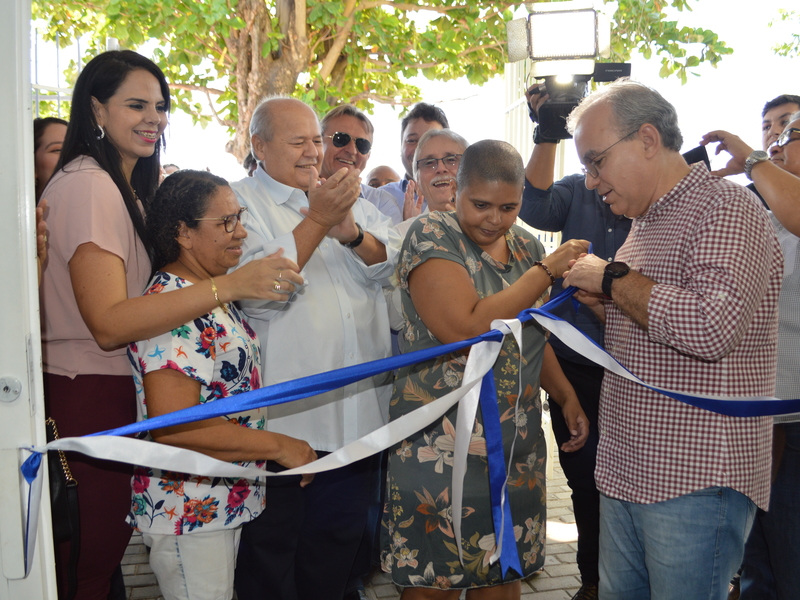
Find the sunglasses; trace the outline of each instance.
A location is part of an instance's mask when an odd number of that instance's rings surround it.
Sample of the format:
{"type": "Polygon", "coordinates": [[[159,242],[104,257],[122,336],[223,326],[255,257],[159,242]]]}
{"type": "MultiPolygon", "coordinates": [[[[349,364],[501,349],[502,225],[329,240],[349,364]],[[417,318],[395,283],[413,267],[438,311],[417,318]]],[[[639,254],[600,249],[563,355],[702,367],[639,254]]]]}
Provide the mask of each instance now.
{"type": "Polygon", "coordinates": [[[244,226],[246,222],[247,207],[241,207],[239,211],[236,213],[222,217],[206,218],[197,218],[196,221],[222,221],[226,232],[229,233],[233,233],[240,221],[244,226]]]}
{"type": "Polygon", "coordinates": [[[800,138],[793,138],[790,136],[794,133],[800,133],[800,128],[789,128],[780,134],[780,135],[770,147],[774,147],[781,148],[787,145],[791,142],[800,140],[800,138]]]}
{"type": "Polygon", "coordinates": [[[369,153],[372,145],[371,141],[365,138],[354,138],[349,134],[341,132],[335,132],[334,134],[326,137],[331,138],[334,146],[340,148],[347,146],[353,139],[355,141],[355,145],[357,150],[360,154],[365,155],[369,153]]]}

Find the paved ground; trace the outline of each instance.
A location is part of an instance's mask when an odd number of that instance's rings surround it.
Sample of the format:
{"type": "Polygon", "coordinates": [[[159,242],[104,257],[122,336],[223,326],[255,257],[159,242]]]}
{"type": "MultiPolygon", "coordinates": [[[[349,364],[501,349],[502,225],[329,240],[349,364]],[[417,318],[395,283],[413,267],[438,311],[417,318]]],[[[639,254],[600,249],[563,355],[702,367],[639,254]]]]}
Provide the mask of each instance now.
{"type": "MultiPolygon", "coordinates": [[[[579,587],[580,583],[575,557],[577,533],[574,524],[569,488],[556,458],[552,475],[548,482],[547,506],[548,510],[546,558],[544,569],[522,583],[522,600],[569,600],[579,587]]],[[[129,600],[163,600],[155,578],[149,566],[146,550],[139,535],[133,536],[122,565],[129,600]]],[[[398,600],[400,595],[398,590],[384,573],[377,570],[372,573],[366,591],[369,600],[398,600]]]]}

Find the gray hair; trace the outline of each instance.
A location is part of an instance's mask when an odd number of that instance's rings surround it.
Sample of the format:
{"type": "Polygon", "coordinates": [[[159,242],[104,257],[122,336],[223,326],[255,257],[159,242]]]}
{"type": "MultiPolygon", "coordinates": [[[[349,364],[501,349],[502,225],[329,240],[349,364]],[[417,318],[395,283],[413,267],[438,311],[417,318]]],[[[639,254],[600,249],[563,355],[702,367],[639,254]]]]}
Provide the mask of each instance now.
{"type": "Polygon", "coordinates": [[[429,140],[439,136],[443,136],[461,146],[463,151],[469,146],[469,142],[463,137],[450,129],[429,129],[419,140],[414,155],[413,161],[414,181],[418,180],[418,175],[417,160],[419,160],[422,150],[429,140]]]}
{"type": "Polygon", "coordinates": [[[329,121],[340,116],[349,116],[357,119],[362,122],[367,133],[371,136],[374,134],[374,129],[373,125],[365,113],[360,110],[352,104],[341,104],[330,110],[321,120],[321,129],[324,132],[329,121]]]}
{"type": "Polygon", "coordinates": [[[608,103],[614,115],[615,129],[619,135],[626,136],[637,131],[644,124],[650,124],[656,128],[660,134],[663,147],[678,152],[683,144],[683,138],[679,128],[677,114],[674,107],[657,91],[641,83],[625,79],[620,79],[589,95],[572,111],[567,119],[567,128],[570,133],[574,133],[585,113],[589,108],[602,102],[608,103]]]}

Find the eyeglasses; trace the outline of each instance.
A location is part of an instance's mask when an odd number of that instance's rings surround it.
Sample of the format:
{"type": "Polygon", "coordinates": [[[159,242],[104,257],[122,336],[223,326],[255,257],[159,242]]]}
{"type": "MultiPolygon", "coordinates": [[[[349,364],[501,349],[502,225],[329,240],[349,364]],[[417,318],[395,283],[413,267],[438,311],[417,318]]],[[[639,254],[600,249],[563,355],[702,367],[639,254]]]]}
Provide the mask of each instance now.
{"type": "Polygon", "coordinates": [[[241,207],[237,213],[221,217],[205,218],[197,218],[196,221],[222,221],[224,225],[224,228],[227,233],[233,233],[239,223],[245,226],[247,214],[248,207],[241,207]]]}
{"type": "Polygon", "coordinates": [[[324,137],[332,138],[332,142],[335,147],[340,148],[347,146],[354,139],[357,151],[363,155],[370,153],[372,142],[365,138],[354,138],[349,134],[341,132],[336,132],[332,135],[324,137]]]}
{"type": "Polygon", "coordinates": [[[435,170],[439,161],[441,161],[443,166],[448,169],[451,170],[457,169],[458,165],[459,165],[462,154],[454,154],[452,155],[448,155],[442,158],[429,158],[418,160],[416,164],[418,170],[428,169],[431,170],[435,170]]]}
{"type": "Polygon", "coordinates": [[[606,153],[612,148],[623,141],[627,140],[633,135],[639,131],[638,127],[637,129],[624,136],[601,152],[588,162],[582,170],[584,177],[590,176],[597,179],[599,176],[599,171],[600,167],[599,162],[606,153]]]}
{"type": "Polygon", "coordinates": [[[793,138],[790,136],[794,133],[800,133],[800,128],[789,128],[780,134],[780,136],[770,145],[770,149],[773,148],[782,148],[792,142],[800,140],[800,138],[793,138]]]}

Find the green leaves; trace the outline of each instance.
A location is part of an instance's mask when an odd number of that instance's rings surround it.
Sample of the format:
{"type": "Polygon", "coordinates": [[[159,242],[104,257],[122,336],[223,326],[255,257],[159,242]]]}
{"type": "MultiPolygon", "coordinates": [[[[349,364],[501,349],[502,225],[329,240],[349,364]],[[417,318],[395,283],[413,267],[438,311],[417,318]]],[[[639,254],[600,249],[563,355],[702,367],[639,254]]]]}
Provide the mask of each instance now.
{"type": "MultiPolygon", "coordinates": [[[[320,113],[345,100],[369,111],[377,102],[408,106],[420,98],[420,90],[407,82],[418,74],[432,80],[449,80],[464,76],[478,85],[503,72],[506,56],[505,25],[521,2],[485,0],[307,0],[302,4],[284,0],[281,11],[274,0],[33,0],[33,16],[44,25],[43,36],[68,44],[80,34],[90,57],[102,50],[106,36],[117,37],[122,47],[137,49],[153,39],[160,45],[151,53],[173,86],[173,104],[202,124],[214,119],[233,127],[236,154],[243,154],[250,115],[257,99],[271,93],[291,94],[309,103],[320,113]],[[304,28],[298,29],[290,16],[305,5],[304,28]]],[[[732,50],[709,29],[683,27],[666,16],[664,9],[691,10],[688,0],[617,0],[612,39],[612,61],[626,61],[634,51],[661,60],[661,77],[677,76],[685,83],[688,73],[706,61],[714,65],[732,50]]]]}

